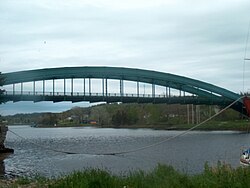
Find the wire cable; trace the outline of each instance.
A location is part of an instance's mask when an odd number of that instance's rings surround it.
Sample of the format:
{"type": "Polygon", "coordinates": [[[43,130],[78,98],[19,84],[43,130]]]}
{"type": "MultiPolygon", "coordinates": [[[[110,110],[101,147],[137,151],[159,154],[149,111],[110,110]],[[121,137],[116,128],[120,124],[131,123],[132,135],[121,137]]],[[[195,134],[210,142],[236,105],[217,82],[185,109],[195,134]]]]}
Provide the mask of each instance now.
{"type": "Polygon", "coordinates": [[[245,56],[247,56],[248,44],[249,37],[250,31],[250,20],[249,23],[248,28],[246,41],[245,46],[244,56],[243,69],[243,91],[242,91],[244,95],[245,89],[245,68],[246,60],[250,60],[250,59],[245,56]]]}
{"type": "Polygon", "coordinates": [[[71,152],[67,151],[59,150],[47,147],[44,146],[36,143],[32,141],[27,139],[27,138],[24,137],[9,129],[7,130],[16,136],[28,142],[29,143],[41,148],[45,150],[48,150],[60,153],[71,154],[76,154],[75,152],[71,152]]]}

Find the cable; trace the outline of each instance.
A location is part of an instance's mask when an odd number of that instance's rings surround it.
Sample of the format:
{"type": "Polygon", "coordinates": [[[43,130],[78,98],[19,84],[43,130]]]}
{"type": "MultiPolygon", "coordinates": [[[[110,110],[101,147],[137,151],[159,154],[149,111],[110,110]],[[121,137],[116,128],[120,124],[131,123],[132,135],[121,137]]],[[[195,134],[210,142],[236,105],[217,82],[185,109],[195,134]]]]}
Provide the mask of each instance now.
{"type": "Polygon", "coordinates": [[[27,139],[23,137],[11,130],[9,130],[10,132],[19,137],[27,141],[28,142],[37,146],[44,149],[60,153],[68,154],[72,154],[91,155],[119,155],[131,153],[147,149],[164,143],[182,136],[187,134],[187,133],[204,124],[217,116],[229,108],[236,103],[241,100],[244,96],[242,96],[227,106],[223,109],[207,119],[200,123],[181,133],[174,136],[170,137],[158,142],[145,146],[138,148],[125,151],[116,152],[102,153],[81,153],[65,151],[55,149],[46,147],[38,144],[27,139]]]}
{"type": "Polygon", "coordinates": [[[68,154],[77,154],[74,152],[64,151],[51,148],[46,147],[42,145],[41,145],[29,140],[26,138],[20,135],[9,129],[8,130],[8,131],[17,136],[18,137],[19,137],[24,140],[25,140],[30,143],[41,148],[46,150],[50,150],[56,152],[68,154]]]}
{"type": "Polygon", "coordinates": [[[248,44],[250,29],[250,20],[249,22],[248,29],[246,41],[245,48],[244,56],[243,69],[243,91],[242,91],[244,95],[245,89],[245,64],[246,60],[250,60],[250,59],[246,58],[248,48],[248,44]]]}

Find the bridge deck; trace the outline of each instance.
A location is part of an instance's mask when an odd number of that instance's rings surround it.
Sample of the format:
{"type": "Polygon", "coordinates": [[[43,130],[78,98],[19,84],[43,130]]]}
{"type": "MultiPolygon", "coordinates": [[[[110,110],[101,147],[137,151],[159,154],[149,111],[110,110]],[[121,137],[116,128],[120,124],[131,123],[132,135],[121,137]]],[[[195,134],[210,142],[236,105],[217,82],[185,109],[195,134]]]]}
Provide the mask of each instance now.
{"type": "Polygon", "coordinates": [[[129,94],[122,96],[118,93],[109,94],[105,96],[99,93],[94,93],[83,95],[78,94],[80,93],[75,93],[71,95],[61,95],[57,92],[55,96],[50,93],[49,95],[34,95],[30,93],[31,94],[5,94],[5,99],[8,101],[12,101],[16,102],[21,101],[32,101],[36,102],[45,101],[51,101],[56,102],[69,101],[76,102],[87,101],[91,103],[98,102],[103,102],[112,103],[116,102],[129,103],[155,103],[178,104],[193,104],[222,105],[228,105],[232,101],[223,99],[220,100],[212,98],[207,98],[196,96],[177,96],[167,97],[163,95],[157,95],[154,97],[151,95],[140,95],[138,96],[134,94],[129,94]]]}

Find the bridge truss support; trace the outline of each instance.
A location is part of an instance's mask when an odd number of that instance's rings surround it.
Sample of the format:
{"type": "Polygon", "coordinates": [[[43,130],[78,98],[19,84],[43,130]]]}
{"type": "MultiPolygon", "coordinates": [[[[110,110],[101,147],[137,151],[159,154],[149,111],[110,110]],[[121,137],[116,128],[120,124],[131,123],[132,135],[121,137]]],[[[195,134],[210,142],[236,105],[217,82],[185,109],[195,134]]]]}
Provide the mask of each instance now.
{"type": "Polygon", "coordinates": [[[83,92],[85,98],[86,92],[86,82],[84,77],[83,80],[83,92]]]}
{"type": "Polygon", "coordinates": [[[63,95],[66,96],[66,79],[63,79],[63,95]]]}
{"type": "Polygon", "coordinates": [[[139,81],[137,81],[137,96],[139,99],[139,89],[140,85],[139,87],[139,81]]]}
{"type": "Polygon", "coordinates": [[[13,84],[13,97],[15,94],[15,84],[13,84]]]}
{"type": "Polygon", "coordinates": [[[108,95],[108,79],[106,77],[105,82],[105,94],[107,98],[108,95]]]}
{"type": "Polygon", "coordinates": [[[45,95],[45,80],[43,80],[42,83],[43,83],[42,86],[43,98],[45,95]]]}
{"type": "Polygon", "coordinates": [[[152,97],[155,98],[155,84],[153,82],[152,87],[152,97]]]}
{"type": "Polygon", "coordinates": [[[123,97],[124,93],[124,83],[123,79],[120,79],[120,96],[123,97]]]}
{"type": "Polygon", "coordinates": [[[36,91],[36,84],[34,80],[33,83],[33,95],[37,94],[35,93],[36,91]]]}
{"type": "Polygon", "coordinates": [[[23,95],[23,81],[21,84],[21,95],[23,95]]]}
{"type": "Polygon", "coordinates": [[[89,94],[91,97],[91,78],[89,78],[89,94]]]}
{"type": "Polygon", "coordinates": [[[52,95],[55,96],[55,79],[52,79],[52,95]]]}

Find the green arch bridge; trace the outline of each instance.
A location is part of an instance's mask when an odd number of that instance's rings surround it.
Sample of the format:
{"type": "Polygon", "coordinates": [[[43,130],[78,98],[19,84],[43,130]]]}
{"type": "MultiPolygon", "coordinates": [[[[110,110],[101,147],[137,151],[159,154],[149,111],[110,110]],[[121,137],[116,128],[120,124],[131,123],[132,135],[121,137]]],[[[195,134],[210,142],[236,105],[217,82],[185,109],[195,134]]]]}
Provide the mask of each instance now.
{"type": "MultiPolygon", "coordinates": [[[[12,89],[4,92],[4,101],[32,101],[36,102],[41,101],[51,101],[55,102],[66,101],[78,102],[82,101],[97,102],[105,101],[109,103],[113,102],[134,103],[147,103],[188,104],[202,104],[226,106],[239,99],[241,95],[220,87],[201,81],[185,77],[172,74],[147,70],[115,67],[64,67],[60,68],[51,68],[5,73],[1,75],[5,78],[4,88],[8,85],[12,85],[12,89]],[[97,93],[91,92],[91,79],[100,79],[101,81],[102,93],[97,93]],[[136,93],[132,94],[125,93],[124,81],[131,81],[136,83],[136,93]],[[119,93],[109,93],[109,89],[108,80],[119,80],[119,93]],[[151,90],[150,94],[147,94],[140,92],[140,84],[142,83],[151,84],[151,90]],[[82,79],[82,92],[74,92],[74,79],[82,79]],[[59,79],[64,81],[61,85],[63,92],[57,92],[55,80],[59,79]],[[164,95],[157,95],[155,87],[157,86],[163,86],[165,89],[164,95]],[[24,83],[31,82],[33,83],[31,91],[24,91],[24,83]],[[71,92],[66,92],[66,79],[71,79],[71,92]],[[52,88],[48,93],[45,86],[48,80],[52,81],[52,88]],[[39,93],[35,84],[39,81],[43,83],[39,93]],[[171,89],[179,90],[179,94],[174,96],[171,93],[171,89]],[[88,87],[86,87],[86,81],[88,81],[88,87]],[[19,89],[17,89],[17,85],[19,85],[19,89]]],[[[235,110],[247,115],[249,112],[250,107],[248,98],[240,100],[231,107],[235,110]]]]}

